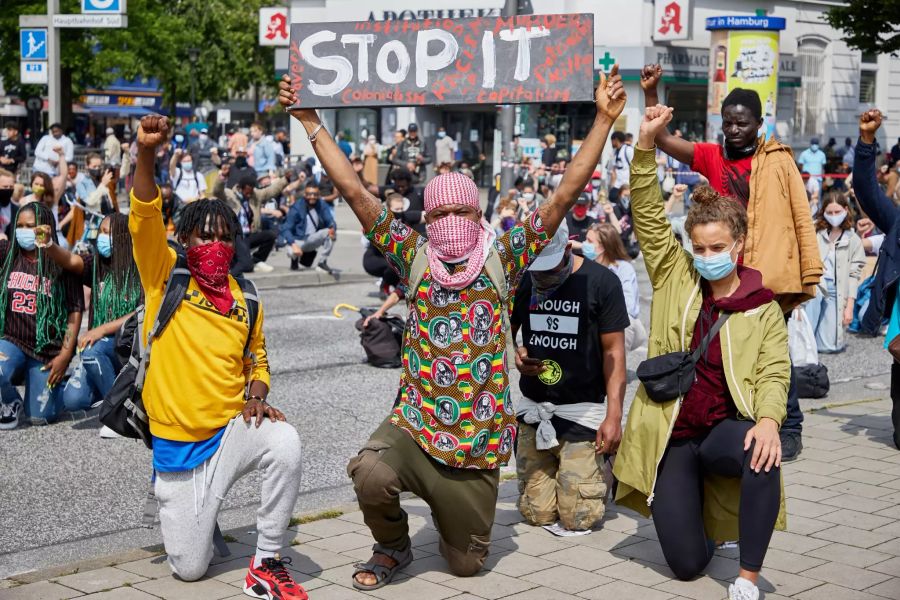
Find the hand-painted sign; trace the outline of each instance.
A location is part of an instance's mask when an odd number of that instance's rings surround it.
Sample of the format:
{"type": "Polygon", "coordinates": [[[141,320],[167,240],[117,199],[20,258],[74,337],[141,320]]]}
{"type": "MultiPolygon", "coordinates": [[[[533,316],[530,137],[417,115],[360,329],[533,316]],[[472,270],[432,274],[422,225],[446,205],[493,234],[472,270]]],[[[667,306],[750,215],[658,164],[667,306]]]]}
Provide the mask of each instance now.
{"type": "Polygon", "coordinates": [[[589,14],[566,14],[489,18],[292,24],[289,72],[299,99],[298,106],[309,108],[355,106],[489,104],[589,101],[593,100],[593,16],[589,14]]]}

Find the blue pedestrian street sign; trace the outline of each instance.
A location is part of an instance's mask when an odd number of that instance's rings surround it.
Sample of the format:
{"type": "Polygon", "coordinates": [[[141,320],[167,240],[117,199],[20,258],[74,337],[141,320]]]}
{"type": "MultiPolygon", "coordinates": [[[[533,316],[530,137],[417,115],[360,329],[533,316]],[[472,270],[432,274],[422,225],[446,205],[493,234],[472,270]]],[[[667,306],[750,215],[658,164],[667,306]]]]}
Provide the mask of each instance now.
{"type": "Polygon", "coordinates": [[[100,13],[111,14],[120,14],[125,13],[125,0],[82,0],[82,14],[96,14],[100,13]]]}
{"type": "Polygon", "coordinates": [[[47,44],[47,29],[41,28],[34,28],[30,29],[20,29],[20,52],[22,60],[33,61],[41,60],[45,61],[48,59],[47,44]]]}

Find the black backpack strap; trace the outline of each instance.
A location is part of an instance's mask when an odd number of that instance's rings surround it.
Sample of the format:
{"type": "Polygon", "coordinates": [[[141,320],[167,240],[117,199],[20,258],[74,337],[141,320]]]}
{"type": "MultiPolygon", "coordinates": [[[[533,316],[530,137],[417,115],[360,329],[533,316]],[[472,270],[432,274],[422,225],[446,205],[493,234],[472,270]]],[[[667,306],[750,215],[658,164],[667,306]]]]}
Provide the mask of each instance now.
{"type": "Polygon", "coordinates": [[[252,281],[243,277],[235,278],[239,284],[247,304],[249,324],[249,331],[246,345],[245,346],[245,353],[248,351],[250,342],[258,318],[260,305],[258,293],[256,286],[252,281]]]}
{"type": "Polygon", "coordinates": [[[731,315],[732,314],[727,312],[720,315],[719,317],[708,333],[705,335],[697,349],[691,354],[691,358],[694,363],[698,362],[701,356],[705,354],[711,342],[731,315]]]}
{"type": "MultiPolygon", "coordinates": [[[[137,391],[142,391],[147,368],[149,363],[150,353],[153,341],[160,335],[172,318],[186,295],[191,276],[187,266],[187,260],[183,251],[179,247],[176,251],[176,261],[168,278],[160,307],[146,341],[146,346],[143,351],[135,378],[135,387],[137,391]]],[[[143,339],[141,327],[135,333],[143,339]]]]}

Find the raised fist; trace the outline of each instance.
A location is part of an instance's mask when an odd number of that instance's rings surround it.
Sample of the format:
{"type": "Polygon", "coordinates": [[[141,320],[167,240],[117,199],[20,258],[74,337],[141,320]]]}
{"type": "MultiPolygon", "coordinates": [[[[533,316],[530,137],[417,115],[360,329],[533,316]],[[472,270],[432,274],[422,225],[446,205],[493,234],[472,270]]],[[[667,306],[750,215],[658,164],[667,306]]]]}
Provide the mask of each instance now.
{"type": "Polygon", "coordinates": [[[640,124],[639,139],[639,144],[641,148],[650,149],[654,146],[656,137],[667,125],[673,119],[673,108],[664,105],[659,104],[646,108],[644,118],[640,124]]]}
{"type": "Polygon", "coordinates": [[[168,136],[168,123],[167,118],[159,115],[152,114],[142,117],[140,125],[137,134],[137,139],[139,146],[150,149],[154,149],[166,140],[168,136]]]}
{"type": "Polygon", "coordinates": [[[859,123],[860,135],[864,142],[871,144],[875,141],[875,134],[880,127],[883,119],[881,111],[877,109],[873,109],[865,112],[860,116],[859,123]]]}
{"type": "Polygon", "coordinates": [[[34,228],[35,238],[35,245],[39,248],[46,248],[52,245],[53,241],[51,233],[51,229],[50,225],[45,224],[43,225],[39,225],[34,228]]]}
{"type": "Polygon", "coordinates": [[[658,83],[663,74],[663,68],[658,64],[648,64],[642,68],[640,76],[641,77],[640,82],[641,88],[646,92],[656,90],[658,83]]]}

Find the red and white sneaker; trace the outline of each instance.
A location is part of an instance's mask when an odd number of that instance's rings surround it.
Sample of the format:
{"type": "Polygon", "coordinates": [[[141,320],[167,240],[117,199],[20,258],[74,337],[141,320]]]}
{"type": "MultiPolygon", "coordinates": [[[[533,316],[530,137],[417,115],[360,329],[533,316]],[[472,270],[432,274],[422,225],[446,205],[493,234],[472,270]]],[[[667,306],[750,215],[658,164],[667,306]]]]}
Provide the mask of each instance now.
{"type": "Polygon", "coordinates": [[[254,569],[254,559],[251,558],[249,571],[245,580],[244,593],[249,596],[265,600],[308,600],[308,596],[303,587],[296,583],[284,565],[292,563],[290,557],[282,558],[278,554],[273,558],[264,558],[260,567],[254,569]]]}

